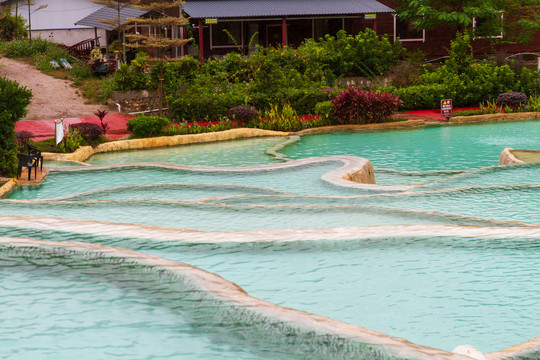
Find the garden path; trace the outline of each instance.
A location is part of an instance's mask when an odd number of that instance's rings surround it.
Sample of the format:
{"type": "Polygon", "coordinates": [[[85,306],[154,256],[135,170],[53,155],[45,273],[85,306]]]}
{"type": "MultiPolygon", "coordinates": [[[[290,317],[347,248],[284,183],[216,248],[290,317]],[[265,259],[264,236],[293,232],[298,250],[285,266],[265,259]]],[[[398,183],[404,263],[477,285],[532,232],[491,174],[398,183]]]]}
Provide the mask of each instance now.
{"type": "Polygon", "coordinates": [[[54,119],[62,117],[73,117],[93,115],[96,110],[105,108],[103,105],[95,104],[86,104],[88,100],[83,97],[71,81],[59,79],[45,74],[38,70],[33,66],[23,62],[0,56],[0,77],[6,77],[17,82],[31,90],[33,94],[30,105],[27,107],[28,113],[22,120],[35,120],[54,119]]]}

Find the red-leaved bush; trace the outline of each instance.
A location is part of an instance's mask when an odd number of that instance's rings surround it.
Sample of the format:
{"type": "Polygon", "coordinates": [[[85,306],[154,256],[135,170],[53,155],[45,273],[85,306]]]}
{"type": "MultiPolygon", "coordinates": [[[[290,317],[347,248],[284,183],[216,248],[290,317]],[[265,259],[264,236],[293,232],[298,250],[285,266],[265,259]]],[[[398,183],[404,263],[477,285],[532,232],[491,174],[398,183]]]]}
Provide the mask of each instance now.
{"type": "Polygon", "coordinates": [[[99,138],[100,136],[104,134],[104,133],[100,126],[96,124],[83,122],[81,123],[75,123],[70,125],[73,130],[78,130],[83,139],[88,140],[95,140],[99,138]]]}
{"type": "Polygon", "coordinates": [[[378,123],[383,121],[397,110],[400,103],[400,100],[398,96],[384,92],[373,92],[360,90],[350,87],[349,89],[339,94],[336,98],[332,100],[333,104],[332,116],[341,124],[359,124],[378,123]]]}
{"type": "Polygon", "coordinates": [[[254,107],[248,106],[238,106],[229,109],[228,112],[229,118],[241,124],[248,124],[252,123],[256,120],[258,116],[258,111],[254,107]]]}
{"type": "Polygon", "coordinates": [[[496,104],[503,107],[507,106],[516,111],[520,106],[527,104],[527,98],[526,94],[519,92],[511,92],[509,93],[503,93],[498,95],[496,99],[496,104]]]}

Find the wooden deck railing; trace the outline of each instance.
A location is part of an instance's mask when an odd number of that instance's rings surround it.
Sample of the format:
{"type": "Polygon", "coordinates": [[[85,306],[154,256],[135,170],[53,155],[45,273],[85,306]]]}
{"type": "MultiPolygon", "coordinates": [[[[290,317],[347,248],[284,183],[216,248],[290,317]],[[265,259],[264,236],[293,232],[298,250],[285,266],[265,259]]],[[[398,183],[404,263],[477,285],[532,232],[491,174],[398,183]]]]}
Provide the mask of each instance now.
{"type": "Polygon", "coordinates": [[[87,58],[90,56],[90,52],[94,49],[95,46],[99,46],[99,37],[97,38],[93,38],[85,40],[82,41],[67,48],[67,49],[73,56],[81,58],[87,58]]]}

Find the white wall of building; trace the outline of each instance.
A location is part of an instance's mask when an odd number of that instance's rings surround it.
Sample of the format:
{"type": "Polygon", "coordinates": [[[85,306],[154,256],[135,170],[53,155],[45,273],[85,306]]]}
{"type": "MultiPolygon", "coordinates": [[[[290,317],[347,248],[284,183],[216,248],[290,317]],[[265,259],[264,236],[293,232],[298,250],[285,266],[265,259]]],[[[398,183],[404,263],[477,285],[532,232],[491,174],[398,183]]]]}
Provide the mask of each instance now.
{"type": "MultiPolygon", "coordinates": [[[[30,14],[32,37],[40,37],[57,43],[61,43],[69,46],[90,38],[94,38],[94,29],[82,26],[75,25],[75,23],[104,6],[96,4],[88,0],[32,0],[33,5],[30,6],[30,14]],[[40,10],[40,6],[48,5],[40,10]]],[[[18,13],[28,21],[28,8],[26,0],[18,0],[18,13]]],[[[105,45],[105,31],[98,29],[98,36],[101,36],[100,41],[105,45]]],[[[16,1],[12,1],[11,6],[14,11],[16,1]]]]}
{"type": "MultiPolygon", "coordinates": [[[[95,37],[94,29],[69,29],[65,30],[59,29],[61,30],[42,30],[32,31],[32,38],[40,37],[49,41],[70,46],[78,43],[84,40],[90,39],[95,37]]],[[[101,29],[97,29],[100,45],[105,46],[106,44],[106,37],[105,30],[101,29]]]]}
{"type": "MultiPolygon", "coordinates": [[[[30,9],[32,30],[70,29],[85,28],[80,26],[75,26],[74,23],[101,8],[103,5],[96,4],[88,0],[33,0],[30,9]],[[35,10],[46,3],[47,7],[39,10],[35,10]]],[[[28,20],[28,7],[25,0],[19,2],[19,14],[28,20]]]]}

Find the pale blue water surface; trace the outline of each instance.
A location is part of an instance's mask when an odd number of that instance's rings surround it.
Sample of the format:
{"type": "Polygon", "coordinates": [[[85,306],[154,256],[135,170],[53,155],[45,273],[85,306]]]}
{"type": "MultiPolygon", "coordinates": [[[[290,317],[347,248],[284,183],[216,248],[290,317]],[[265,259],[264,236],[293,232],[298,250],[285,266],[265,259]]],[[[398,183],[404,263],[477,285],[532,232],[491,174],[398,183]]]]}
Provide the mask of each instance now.
{"type": "MultiPolygon", "coordinates": [[[[404,190],[343,187],[323,181],[320,177],[342,165],[335,161],[288,169],[256,171],[192,171],[145,166],[52,172],[41,186],[18,189],[0,202],[0,214],[105,221],[213,231],[350,227],[407,224],[413,225],[436,224],[514,226],[519,223],[540,224],[540,164],[497,166],[503,148],[540,149],[540,122],[532,121],[432,127],[378,132],[335,133],[305,136],[277,151],[292,159],[334,155],[361,156],[373,162],[377,184],[417,184],[404,190]]],[[[540,239],[500,239],[433,237],[363,239],[340,241],[216,245],[209,236],[209,244],[201,245],[99,236],[48,230],[41,231],[19,227],[0,227],[0,235],[59,241],[72,240],[124,247],[195,265],[236,283],[254,296],[279,304],[367,327],[423,345],[450,350],[461,344],[472,344],[484,352],[495,351],[540,336],[540,272],[540,239]]],[[[115,271],[107,272],[104,285],[89,274],[58,276],[64,267],[52,266],[2,263],[0,285],[7,296],[0,298],[1,322],[9,324],[0,335],[0,344],[15,360],[57,353],[56,358],[72,358],[76,347],[85,348],[92,359],[104,354],[120,358],[146,358],[257,359],[261,357],[291,358],[287,354],[245,350],[233,340],[209,341],[184,321],[185,315],[169,302],[139,296],[150,289],[124,287],[114,283],[115,271]],[[82,338],[65,335],[80,333],[95,341],[83,343],[82,338]],[[100,315],[94,315],[103,304],[110,309],[100,315]]],[[[265,152],[286,139],[270,138],[132,152],[103,154],[88,161],[95,164],[156,161],[209,166],[240,166],[280,163],[265,152]]]]}

